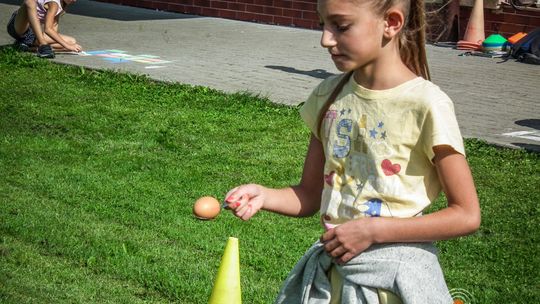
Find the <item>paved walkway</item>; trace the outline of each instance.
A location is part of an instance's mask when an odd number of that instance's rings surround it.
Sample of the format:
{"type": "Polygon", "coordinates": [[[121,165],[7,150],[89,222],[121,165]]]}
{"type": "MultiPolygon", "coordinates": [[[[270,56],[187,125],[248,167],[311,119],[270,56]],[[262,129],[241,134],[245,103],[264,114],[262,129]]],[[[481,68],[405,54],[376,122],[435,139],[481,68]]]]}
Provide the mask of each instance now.
{"type": "MultiPolygon", "coordinates": [[[[59,54],[54,61],[94,68],[119,70],[146,74],[155,79],[207,86],[227,92],[248,91],[269,97],[274,102],[294,105],[300,103],[323,78],[337,72],[325,50],[319,46],[320,32],[316,31],[162,12],[83,0],[78,0],[61,20],[60,25],[61,32],[75,36],[90,56],[59,54]]],[[[495,144],[525,148],[540,152],[540,66],[519,63],[512,60],[502,63],[497,59],[469,56],[458,56],[462,51],[428,45],[427,50],[433,79],[454,101],[458,119],[465,137],[480,138],[495,144]]],[[[0,20],[4,28],[12,11],[16,10],[19,0],[0,0],[0,20]]],[[[3,29],[0,33],[0,45],[10,44],[12,40],[3,29]]]]}

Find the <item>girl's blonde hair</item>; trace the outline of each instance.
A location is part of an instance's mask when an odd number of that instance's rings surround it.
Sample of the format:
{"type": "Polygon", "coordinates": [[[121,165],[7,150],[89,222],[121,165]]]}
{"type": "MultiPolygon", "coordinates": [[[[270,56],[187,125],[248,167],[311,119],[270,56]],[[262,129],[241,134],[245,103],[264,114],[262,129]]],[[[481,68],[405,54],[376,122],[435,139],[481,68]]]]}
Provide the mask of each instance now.
{"type": "MultiPolygon", "coordinates": [[[[430,74],[428,66],[425,47],[426,39],[425,28],[426,24],[425,19],[425,8],[423,0],[371,0],[375,12],[383,16],[390,8],[399,4],[403,8],[403,12],[405,19],[403,28],[398,36],[399,50],[401,58],[408,68],[417,75],[425,79],[430,80],[430,74]]],[[[345,84],[352,75],[352,71],[344,75],[319,112],[318,123],[318,135],[322,140],[322,123],[327,111],[345,84]]]]}
{"type": "Polygon", "coordinates": [[[425,17],[425,5],[423,0],[371,0],[375,12],[383,16],[392,6],[400,5],[403,9],[403,13],[405,17],[404,26],[398,36],[399,50],[402,59],[409,69],[418,75],[430,81],[430,75],[427,60],[425,47],[426,39],[425,28],[426,24],[425,17]]]}

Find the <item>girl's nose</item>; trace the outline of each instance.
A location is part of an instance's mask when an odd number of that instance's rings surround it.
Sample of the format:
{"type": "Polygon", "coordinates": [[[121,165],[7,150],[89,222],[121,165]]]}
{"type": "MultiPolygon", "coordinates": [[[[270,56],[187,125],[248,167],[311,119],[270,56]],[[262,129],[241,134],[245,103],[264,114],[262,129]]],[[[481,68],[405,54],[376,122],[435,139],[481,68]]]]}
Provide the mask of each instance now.
{"type": "Polygon", "coordinates": [[[336,44],[335,38],[333,33],[325,26],[324,26],[322,31],[322,35],[320,43],[322,47],[327,48],[335,46],[336,44]]]}

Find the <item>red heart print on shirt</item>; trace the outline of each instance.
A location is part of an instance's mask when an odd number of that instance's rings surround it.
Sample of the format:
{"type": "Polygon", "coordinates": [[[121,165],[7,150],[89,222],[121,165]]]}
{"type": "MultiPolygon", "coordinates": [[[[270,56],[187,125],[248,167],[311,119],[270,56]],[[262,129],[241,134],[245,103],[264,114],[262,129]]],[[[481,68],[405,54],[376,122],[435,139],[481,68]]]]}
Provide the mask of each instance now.
{"type": "Polygon", "coordinates": [[[398,164],[392,164],[392,162],[390,160],[386,159],[382,161],[381,166],[381,167],[383,171],[386,176],[390,176],[396,174],[401,170],[401,166],[398,164]]]}
{"type": "Polygon", "coordinates": [[[325,181],[328,185],[333,186],[333,179],[335,172],[336,171],[332,171],[328,174],[325,174],[324,177],[325,181]]]}

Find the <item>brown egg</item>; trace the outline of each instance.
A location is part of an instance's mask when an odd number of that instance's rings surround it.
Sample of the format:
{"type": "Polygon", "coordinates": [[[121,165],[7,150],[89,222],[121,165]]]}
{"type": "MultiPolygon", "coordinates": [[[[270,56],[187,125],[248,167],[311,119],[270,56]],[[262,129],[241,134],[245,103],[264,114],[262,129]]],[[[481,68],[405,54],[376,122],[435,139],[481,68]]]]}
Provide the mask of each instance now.
{"type": "Polygon", "coordinates": [[[195,203],[193,209],[194,216],[200,219],[206,220],[215,218],[219,214],[221,210],[221,206],[219,201],[212,197],[206,196],[198,199],[195,203]]]}

